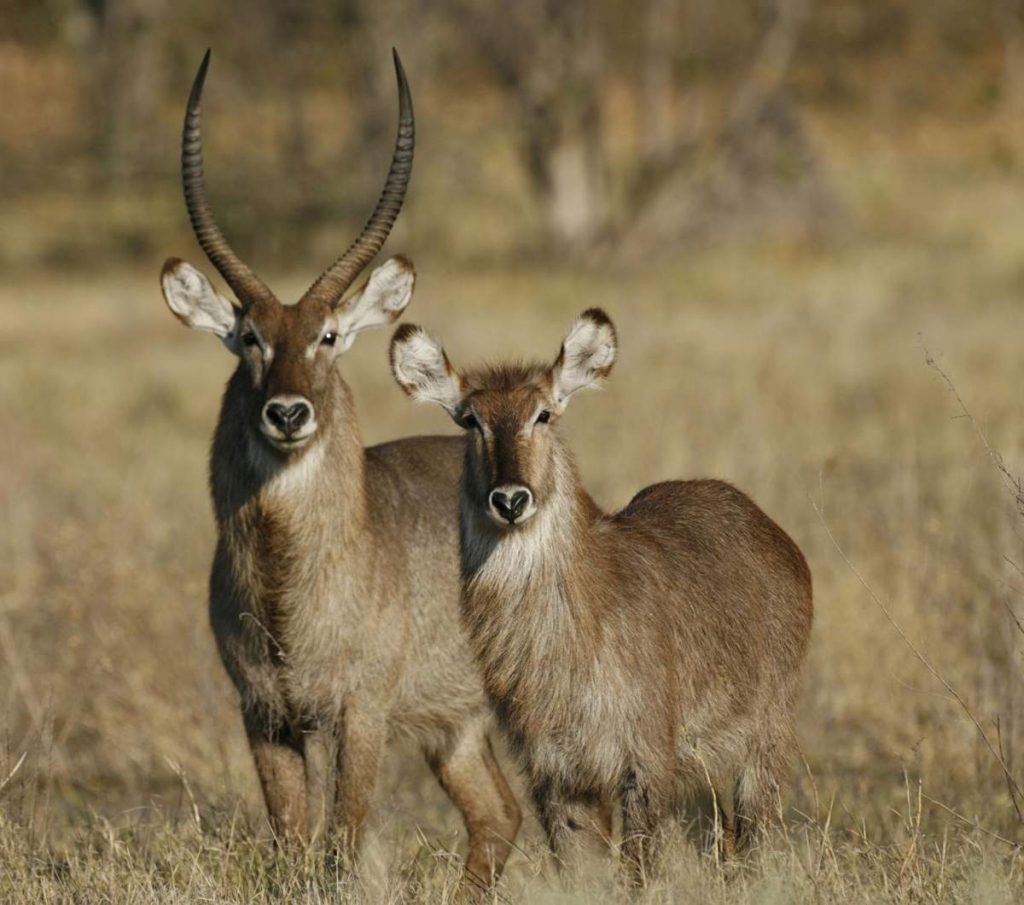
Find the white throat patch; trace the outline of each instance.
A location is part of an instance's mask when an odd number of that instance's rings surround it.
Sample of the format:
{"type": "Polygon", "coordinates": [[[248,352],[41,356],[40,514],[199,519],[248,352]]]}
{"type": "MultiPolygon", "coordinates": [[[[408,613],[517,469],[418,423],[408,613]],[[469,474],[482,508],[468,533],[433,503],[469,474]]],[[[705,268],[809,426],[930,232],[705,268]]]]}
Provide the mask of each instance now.
{"type": "Polygon", "coordinates": [[[266,491],[275,495],[291,495],[306,489],[318,479],[325,454],[325,444],[322,438],[315,438],[311,447],[298,456],[283,459],[278,455],[267,449],[264,440],[247,434],[249,457],[255,468],[264,478],[266,491]]]}

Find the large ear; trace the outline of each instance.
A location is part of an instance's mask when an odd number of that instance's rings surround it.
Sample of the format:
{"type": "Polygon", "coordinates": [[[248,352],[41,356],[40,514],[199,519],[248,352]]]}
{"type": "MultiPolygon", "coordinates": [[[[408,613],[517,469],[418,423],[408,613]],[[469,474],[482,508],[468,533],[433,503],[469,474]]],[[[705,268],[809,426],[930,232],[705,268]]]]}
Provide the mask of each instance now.
{"type": "Polygon", "coordinates": [[[461,377],[450,364],[441,345],[421,328],[410,324],[403,324],[394,334],[390,347],[390,362],[395,379],[406,393],[418,401],[434,402],[442,406],[454,417],[463,398],[463,385],[461,377]]]}
{"type": "Polygon", "coordinates": [[[217,293],[209,281],[199,270],[178,258],[170,258],[165,262],[161,275],[161,284],[166,303],[176,317],[190,327],[215,334],[231,347],[237,321],[237,311],[230,301],[217,293]]]}
{"type": "Polygon", "coordinates": [[[387,325],[399,317],[411,299],[415,281],[415,270],[410,260],[396,255],[374,270],[365,285],[338,308],[338,332],[344,349],[348,349],[358,333],[370,328],[387,325]]]}
{"type": "Polygon", "coordinates": [[[564,340],[559,354],[551,370],[552,384],[555,400],[559,407],[564,407],[572,395],[581,389],[597,386],[610,372],[616,358],[617,342],[615,329],[609,317],[601,309],[593,308],[582,313],[572,325],[564,340]]]}

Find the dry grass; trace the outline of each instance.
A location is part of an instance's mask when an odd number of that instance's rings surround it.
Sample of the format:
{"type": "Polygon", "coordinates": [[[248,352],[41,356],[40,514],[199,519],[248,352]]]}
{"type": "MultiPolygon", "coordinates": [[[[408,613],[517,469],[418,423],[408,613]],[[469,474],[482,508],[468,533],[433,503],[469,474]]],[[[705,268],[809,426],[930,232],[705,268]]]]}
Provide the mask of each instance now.
{"type": "MultiPolygon", "coordinates": [[[[865,138],[822,120],[817,127],[852,219],[845,239],[825,249],[784,243],[687,250],[654,270],[615,273],[525,269],[451,270],[441,256],[419,260],[420,288],[408,317],[441,334],[456,361],[510,352],[553,355],[565,323],[585,305],[604,305],[619,324],[622,354],[606,393],[579,401],[566,419],[588,485],[607,506],[620,506],[643,484],[671,476],[717,475],[748,490],[802,544],[814,571],[818,609],[800,723],[806,764],[795,772],[786,831],[763,856],[723,874],[692,846],[679,841],[648,898],[658,902],[1013,902],[1024,898],[1023,834],[1001,771],[969,719],[887,622],[871,593],[968,705],[1018,778],[1024,777],[1024,636],[1015,623],[1022,613],[1021,515],[973,429],[925,355],[942,364],[1012,475],[1024,473],[1024,413],[1021,399],[1022,173],[991,162],[983,130],[939,155],[932,132],[865,138]],[[866,589],[830,540],[830,533],[870,587],[866,589]]],[[[144,273],[25,278],[0,287],[0,789],[0,902],[336,901],[348,891],[390,901],[442,901],[456,877],[460,824],[413,751],[395,750],[381,788],[362,886],[317,857],[277,858],[270,849],[235,703],[206,626],[204,587],[213,534],[204,481],[206,445],[230,361],[211,338],[182,331],[161,306],[152,260],[144,273]]],[[[434,409],[412,407],[391,382],[385,363],[385,334],[363,337],[343,364],[357,395],[367,440],[451,428],[434,409]]],[[[531,822],[501,892],[518,901],[579,901],[613,896],[607,881],[564,892],[550,878],[531,822]]],[[[273,283],[296,293],[309,277],[301,273],[273,283]]]]}

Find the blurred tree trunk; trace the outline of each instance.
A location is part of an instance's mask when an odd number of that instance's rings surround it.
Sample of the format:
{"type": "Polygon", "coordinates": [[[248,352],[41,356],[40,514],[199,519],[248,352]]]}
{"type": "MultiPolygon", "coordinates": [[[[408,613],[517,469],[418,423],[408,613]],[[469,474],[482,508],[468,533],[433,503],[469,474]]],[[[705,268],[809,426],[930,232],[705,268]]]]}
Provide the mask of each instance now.
{"type": "Polygon", "coordinates": [[[460,9],[484,48],[484,60],[501,85],[509,92],[520,134],[519,148],[527,175],[540,203],[551,247],[557,252],[575,254],[587,248],[604,229],[610,214],[608,173],[601,104],[604,96],[607,29],[603,29],[594,8],[581,0],[521,0],[498,16],[470,1],[460,9]]]}
{"type": "Polygon", "coordinates": [[[761,115],[761,111],[779,95],[796,51],[798,42],[808,15],[810,0],[767,0],[766,7],[770,10],[771,20],[755,53],[745,77],[735,94],[731,109],[731,131],[743,132],[761,115]]]}
{"type": "MultiPolygon", "coordinates": [[[[608,179],[601,105],[602,82],[600,78],[602,50],[593,23],[576,21],[568,24],[565,40],[566,52],[573,61],[565,73],[569,83],[555,89],[554,96],[540,98],[538,116],[530,118],[526,136],[534,186],[543,200],[548,230],[557,250],[577,253],[587,248],[602,231],[609,216],[608,179]]],[[[537,105],[538,98],[528,98],[526,104],[537,105]]]]}
{"type": "Polygon", "coordinates": [[[735,219],[745,218],[744,194],[769,195],[772,183],[779,185],[771,204],[785,197],[790,185],[803,180],[782,220],[799,218],[798,207],[805,205],[809,218],[817,217],[820,174],[785,85],[810,8],[809,0],[751,0],[734,8],[710,8],[700,1],[644,0],[639,4],[607,3],[595,6],[578,0],[522,0],[496,16],[471,0],[463,0],[459,15],[483,51],[484,63],[507,93],[514,114],[524,168],[540,207],[550,248],[560,254],[607,253],[624,241],[637,247],[676,238],[721,197],[735,219]],[[631,65],[639,75],[635,96],[642,133],[615,205],[611,196],[604,102],[611,90],[611,59],[631,65]],[[691,70],[702,59],[713,82],[726,85],[731,68],[739,71],[711,134],[706,134],[699,112],[684,125],[676,114],[681,87],[678,72],[691,70]],[[744,49],[745,34],[752,43],[744,49]]]}
{"type": "MultiPolygon", "coordinates": [[[[614,232],[619,233],[643,211],[671,174],[684,166],[697,148],[696,129],[683,134],[673,115],[679,86],[673,72],[674,59],[683,41],[684,28],[680,19],[681,8],[671,0],[647,0],[643,45],[643,75],[641,90],[643,132],[639,157],[633,164],[619,221],[614,232]]],[[[693,20],[703,16],[707,7],[698,0],[687,4],[687,33],[701,30],[702,21],[694,24],[693,20]]]]}
{"type": "MultiPolygon", "coordinates": [[[[795,106],[784,87],[809,10],[809,0],[765,0],[760,4],[765,22],[748,56],[750,60],[724,102],[723,114],[708,135],[699,127],[648,140],[629,180],[617,228],[606,237],[606,247],[637,255],[659,245],[671,246],[692,232],[757,228],[757,218],[811,232],[830,215],[835,206],[795,106]]],[[[662,0],[649,0],[648,56],[666,52],[656,24],[663,21],[662,0]]],[[[671,107],[671,101],[659,98],[649,103],[671,107]]],[[[670,81],[669,93],[679,87],[670,81]]]]}
{"type": "MultiPolygon", "coordinates": [[[[356,109],[347,111],[356,125],[347,155],[369,179],[368,186],[371,191],[377,191],[382,155],[389,155],[394,138],[397,98],[394,75],[391,63],[391,45],[398,45],[396,14],[389,4],[380,0],[345,0],[348,8],[344,26],[343,39],[353,87],[350,97],[356,109]]],[[[414,98],[418,83],[411,65],[410,48],[398,47],[411,82],[414,98]]]]}
{"type": "Polygon", "coordinates": [[[280,150],[289,185],[301,196],[306,192],[310,181],[310,146],[307,109],[308,76],[304,46],[309,32],[311,4],[275,4],[270,7],[273,39],[281,47],[276,55],[283,78],[285,102],[285,115],[283,119],[280,150]]]}
{"type": "Polygon", "coordinates": [[[675,0],[648,0],[644,14],[644,36],[641,80],[642,112],[642,125],[643,131],[641,148],[644,159],[661,159],[669,153],[675,141],[673,117],[673,103],[675,92],[675,80],[673,76],[673,56],[680,37],[677,16],[679,5],[675,0]]]}
{"type": "Polygon", "coordinates": [[[111,183],[130,182],[151,171],[157,152],[157,119],[165,81],[165,39],[160,27],[167,0],[90,0],[87,5],[96,25],[89,68],[95,77],[94,103],[98,153],[102,180],[111,183]]]}
{"type": "Polygon", "coordinates": [[[1001,37],[1003,50],[1003,97],[1013,112],[1020,112],[1024,105],[1024,2],[1020,0],[994,0],[993,14],[998,33],[1001,37]]]}

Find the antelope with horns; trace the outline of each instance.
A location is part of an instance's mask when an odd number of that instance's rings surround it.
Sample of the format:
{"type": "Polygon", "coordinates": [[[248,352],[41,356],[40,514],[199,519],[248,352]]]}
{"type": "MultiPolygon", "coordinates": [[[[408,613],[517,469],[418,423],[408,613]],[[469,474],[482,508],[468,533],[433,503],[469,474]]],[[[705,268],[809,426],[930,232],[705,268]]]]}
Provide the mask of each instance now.
{"type": "Polygon", "coordinates": [[[394,55],[400,105],[397,141],[383,193],[359,237],[293,306],[284,305],[228,245],[211,212],[204,186],[200,131],[200,102],[209,60],[208,51],[193,83],[183,129],[182,168],[186,204],[198,243],[235,294],[237,303],[220,296],[198,270],[174,258],[163,266],[162,287],[168,307],[188,326],[215,334],[239,360],[225,391],[211,451],[210,482],[218,532],[209,590],[210,618],[222,660],[240,695],[241,710],[275,836],[302,841],[322,825],[340,831],[355,854],[386,740],[396,732],[418,741],[432,769],[464,818],[470,836],[466,872],[470,880],[489,882],[499,876],[520,823],[520,811],[496,762],[488,736],[490,709],[459,621],[457,483],[465,443],[461,437],[419,437],[363,448],[349,390],[335,364],[362,330],[391,323],[410,302],[415,277],[410,262],[396,256],[375,269],[361,288],[343,300],[344,293],[382,247],[400,210],[413,163],[414,123],[410,92],[399,58],[394,55]]]}
{"type": "Polygon", "coordinates": [[[563,857],[598,834],[608,839],[612,804],[622,808],[623,854],[636,883],[647,876],[663,821],[690,793],[715,789],[726,853],[748,838],[775,811],[794,741],[794,701],[812,619],[811,575],[796,543],[745,495],[721,480],[669,481],[642,489],[623,510],[611,515],[601,511],[584,489],[555,424],[576,392],[599,383],[611,370],[618,349],[614,327],[602,310],[590,309],[573,323],[553,364],[457,371],[436,341],[416,326],[404,325],[395,333],[390,350],[393,373],[404,390],[416,399],[439,403],[469,435],[459,495],[463,589],[462,617],[499,720],[522,759],[536,807],[553,850],[563,857]],[[728,785],[735,789],[731,815],[717,792],[728,785]]]}

